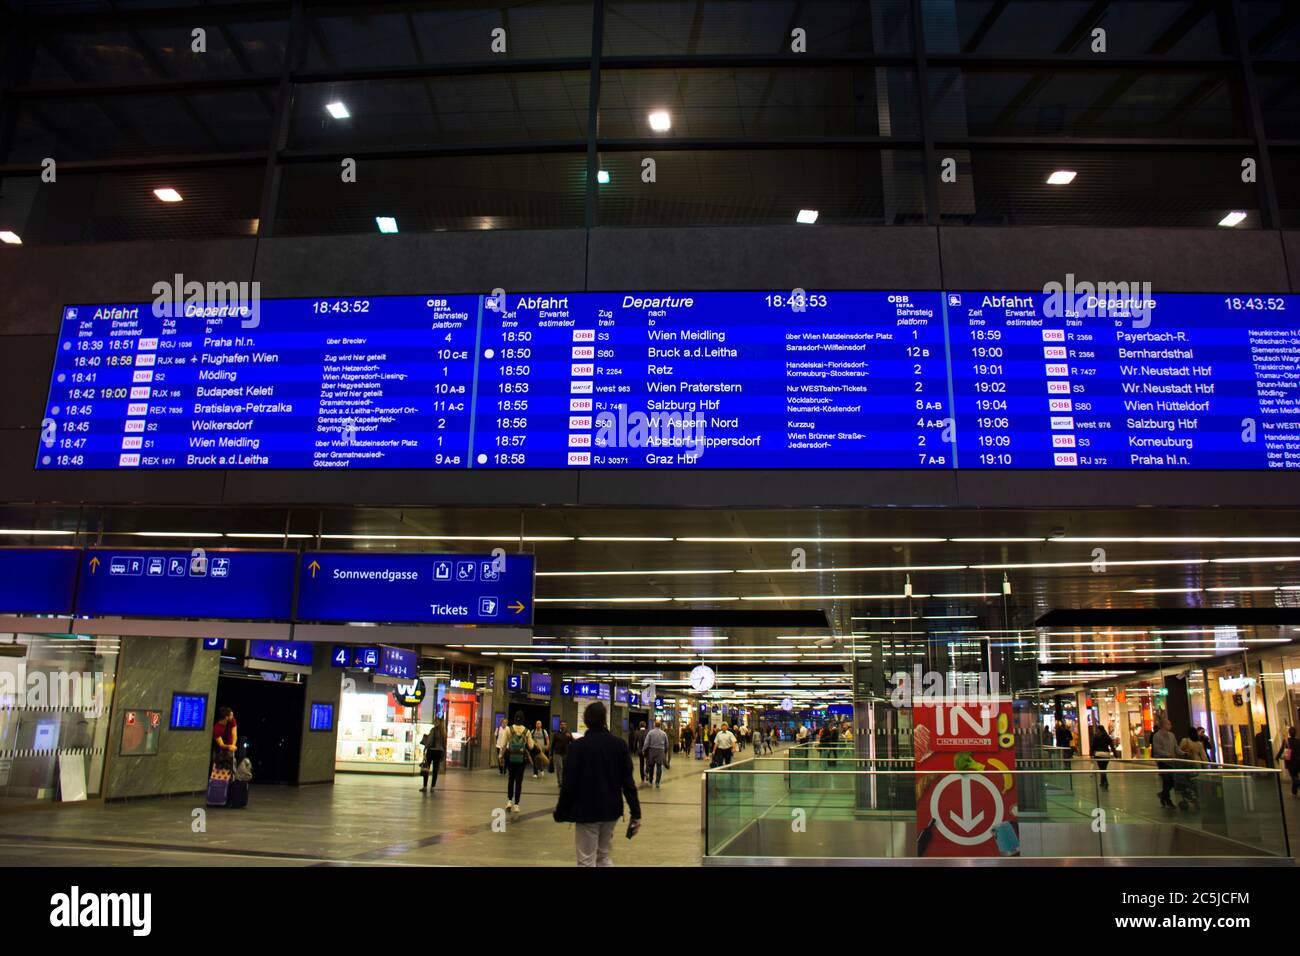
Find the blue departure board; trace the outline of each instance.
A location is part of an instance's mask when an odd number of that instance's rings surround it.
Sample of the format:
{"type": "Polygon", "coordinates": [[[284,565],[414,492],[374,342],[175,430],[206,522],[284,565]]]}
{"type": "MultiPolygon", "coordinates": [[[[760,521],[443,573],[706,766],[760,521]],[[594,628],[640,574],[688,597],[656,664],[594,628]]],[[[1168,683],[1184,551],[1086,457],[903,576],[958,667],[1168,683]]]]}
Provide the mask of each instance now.
{"type": "Polygon", "coordinates": [[[474,348],[479,296],[358,298],[353,300],[286,299],[261,301],[254,327],[245,327],[248,317],[188,306],[179,317],[156,316],[151,304],[66,307],[45,418],[57,432],[42,444],[39,467],[104,469],[111,468],[323,469],[353,467],[418,468],[465,467],[468,448],[474,348]]]}
{"type": "Polygon", "coordinates": [[[528,295],[510,299],[514,310],[484,312],[479,364],[474,447],[475,467],[722,468],[951,468],[951,450],[941,443],[949,406],[940,293],[811,292],[792,308],[789,293],[705,292],[664,294],[589,293],[580,295],[528,295]]]}
{"type": "Polygon", "coordinates": [[[1023,292],[813,292],[606,292],[262,300],[253,318],[224,309],[187,306],[180,317],[158,316],[150,304],[66,307],[36,467],[71,469],[529,468],[534,469],[1255,469],[1300,467],[1300,330],[1292,329],[1300,296],[1161,294],[1068,299],[1023,292]]]}
{"type": "Polygon", "coordinates": [[[946,293],[956,416],[957,462],[959,468],[1262,469],[1300,467],[1300,331],[1296,296],[1249,297],[1202,294],[1163,294],[1140,302],[1134,295],[1095,303],[1081,299],[1069,314],[1053,307],[1044,294],[946,293]]]}

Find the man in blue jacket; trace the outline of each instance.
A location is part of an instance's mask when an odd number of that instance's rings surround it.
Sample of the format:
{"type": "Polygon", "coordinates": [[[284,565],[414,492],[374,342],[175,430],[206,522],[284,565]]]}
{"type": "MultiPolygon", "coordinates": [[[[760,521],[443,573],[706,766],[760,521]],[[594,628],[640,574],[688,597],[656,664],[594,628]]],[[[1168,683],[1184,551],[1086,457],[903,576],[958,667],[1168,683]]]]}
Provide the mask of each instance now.
{"type": "Polygon", "coordinates": [[[636,833],[640,825],[641,810],[632,771],[631,755],[627,744],[608,731],[606,708],[600,701],[594,701],[583,711],[587,732],[569,745],[559,799],[553,815],[556,822],[575,822],[575,840],[578,866],[613,866],[610,851],[615,824],[623,815],[625,797],[630,813],[629,837],[636,833]]]}

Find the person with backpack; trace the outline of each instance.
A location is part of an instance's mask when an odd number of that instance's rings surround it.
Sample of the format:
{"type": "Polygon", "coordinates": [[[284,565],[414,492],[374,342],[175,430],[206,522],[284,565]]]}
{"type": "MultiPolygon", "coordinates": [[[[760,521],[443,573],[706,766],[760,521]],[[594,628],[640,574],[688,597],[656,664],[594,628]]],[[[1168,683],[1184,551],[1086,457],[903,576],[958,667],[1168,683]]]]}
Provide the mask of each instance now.
{"type": "Polygon", "coordinates": [[[435,716],[433,724],[421,741],[425,756],[420,766],[422,781],[421,792],[435,792],[440,765],[445,758],[446,744],[446,732],[440,719],[435,716]]]}
{"type": "Polygon", "coordinates": [[[549,732],[545,729],[541,720],[536,720],[532,735],[534,745],[532,758],[533,766],[533,777],[538,779],[540,758],[549,753],[550,747],[549,732]]]}
{"type": "Polygon", "coordinates": [[[575,847],[578,866],[612,866],[611,847],[615,823],[623,815],[625,798],[630,818],[627,835],[630,839],[640,828],[641,809],[632,770],[631,754],[625,741],[608,731],[605,705],[598,700],[586,706],[583,717],[588,731],[569,746],[563,782],[553,816],[557,823],[575,823],[575,847]]]}
{"type": "Polygon", "coordinates": [[[520,710],[514,714],[514,723],[509,726],[504,751],[504,762],[507,773],[507,810],[516,813],[520,811],[519,803],[522,793],[522,784],[526,765],[531,762],[530,752],[535,746],[532,736],[523,724],[524,716],[520,710]]]}

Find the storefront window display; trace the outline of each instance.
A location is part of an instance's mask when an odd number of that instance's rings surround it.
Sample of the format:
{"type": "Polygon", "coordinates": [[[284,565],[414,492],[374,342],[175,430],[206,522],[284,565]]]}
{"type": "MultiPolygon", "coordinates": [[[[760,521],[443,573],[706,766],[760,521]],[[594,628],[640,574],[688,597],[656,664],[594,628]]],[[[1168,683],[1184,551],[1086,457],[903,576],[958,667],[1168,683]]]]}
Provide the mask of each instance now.
{"type": "Polygon", "coordinates": [[[101,793],[118,657],[118,639],[109,637],[90,638],[0,634],[0,805],[76,800],[98,797],[101,793]]]}
{"type": "Polygon", "coordinates": [[[1281,749],[1290,727],[1294,726],[1300,729],[1300,653],[1282,650],[1260,656],[1258,668],[1262,690],[1261,695],[1265,707],[1270,735],[1270,746],[1273,765],[1277,765],[1277,754],[1281,749]]]}
{"type": "Polygon", "coordinates": [[[1221,762],[1251,765],[1255,765],[1257,746],[1266,742],[1257,740],[1257,736],[1264,726],[1265,718],[1257,680],[1246,673],[1244,662],[1237,661],[1223,666],[1206,668],[1206,681],[1211,727],[1206,729],[1215,741],[1221,762]]]}
{"type": "Polygon", "coordinates": [[[422,756],[418,743],[421,736],[415,708],[402,706],[394,699],[392,686],[375,683],[367,674],[356,674],[353,685],[346,687],[341,697],[336,756],[336,770],[342,771],[415,774],[422,756]]]}

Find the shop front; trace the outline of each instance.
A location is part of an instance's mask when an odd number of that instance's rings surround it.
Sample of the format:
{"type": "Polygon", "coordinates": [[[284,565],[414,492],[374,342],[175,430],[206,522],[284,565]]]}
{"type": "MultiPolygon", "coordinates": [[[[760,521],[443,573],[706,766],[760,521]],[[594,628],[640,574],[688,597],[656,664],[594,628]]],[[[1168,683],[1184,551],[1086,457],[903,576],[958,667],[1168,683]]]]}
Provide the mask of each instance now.
{"type": "MultiPolygon", "coordinates": [[[[0,634],[0,806],[75,801],[102,796],[119,649],[117,638],[0,634]]],[[[132,721],[124,746],[130,746],[138,735],[156,743],[166,716],[159,710],[126,713],[120,719],[132,721]]]]}
{"type": "Polygon", "coordinates": [[[339,715],[336,761],[336,771],[415,775],[423,755],[418,743],[424,731],[419,721],[419,707],[398,699],[396,684],[379,681],[375,674],[353,673],[344,684],[339,715]]]}

